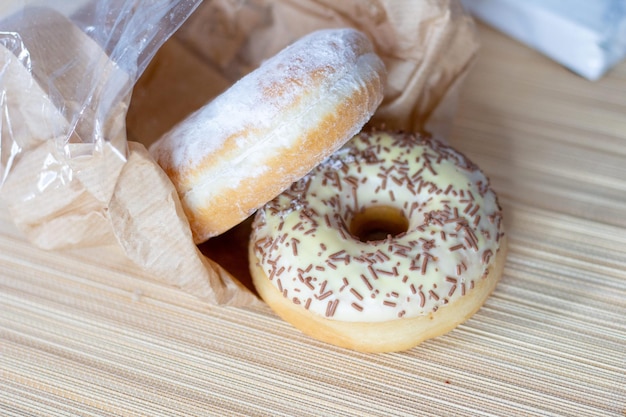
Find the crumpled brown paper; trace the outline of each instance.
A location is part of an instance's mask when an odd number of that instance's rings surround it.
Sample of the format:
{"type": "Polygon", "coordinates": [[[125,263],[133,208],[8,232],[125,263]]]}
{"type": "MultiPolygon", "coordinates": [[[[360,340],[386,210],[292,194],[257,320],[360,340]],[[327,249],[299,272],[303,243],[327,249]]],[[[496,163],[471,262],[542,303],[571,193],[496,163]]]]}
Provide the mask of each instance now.
{"type": "MultiPolygon", "coordinates": [[[[63,17],[53,12],[45,12],[38,24],[31,27],[37,37],[56,39],[59,45],[72,45],[72,52],[80,59],[98,63],[108,75],[106,84],[94,86],[100,97],[108,98],[112,111],[105,127],[110,133],[101,147],[78,140],[59,149],[55,138],[69,128],[67,112],[74,111],[45,88],[46,66],[41,65],[30,73],[10,51],[0,47],[1,88],[10,95],[16,125],[10,132],[3,123],[2,144],[10,135],[17,147],[1,154],[3,166],[11,166],[0,193],[7,202],[15,223],[35,245],[49,249],[80,247],[117,242],[129,258],[159,281],[176,286],[214,304],[245,305],[257,302],[256,298],[220,265],[221,260],[204,257],[193,243],[189,227],[172,184],[146,151],[146,147],[177,123],[292,41],[316,29],[349,26],[357,28],[369,35],[388,68],[389,78],[384,101],[370,123],[398,129],[430,131],[445,137],[457,91],[476,53],[478,44],[471,19],[465,14],[457,0],[402,1],[388,0],[351,0],[342,2],[327,0],[216,0],[203,2],[171,40],[164,45],[136,85],[127,114],[128,97],[117,97],[114,103],[107,91],[113,92],[128,79],[92,40],[63,17]]],[[[31,55],[40,47],[42,64],[46,59],[63,59],[61,49],[45,43],[32,42],[31,55]]],[[[68,72],[66,83],[77,82],[81,74],[68,72]]],[[[88,135],[93,125],[75,133],[88,135]]]]}
{"type": "Polygon", "coordinates": [[[0,196],[5,200],[15,223],[36,246],[52,250],[77,248],[118,243],[129,258],[157,280],[178,287],[214,304],[244,305],[256,302],[256,298],[216,262],[203,256],[193,242],[188,223],[173,185],[141,144],[126,141],[125,120],[129,97],[115,97],[129,81],[129,76],[112,62],[95,42],[62,15],[49,9],[28,9],[18,23],[4,22],[3,28],[20,34],[20,40],[28,46],[30,68],[26,67],[12,52],[0,45],[0,65],[8,119],[2,124],[3,164],[11,169],[0,189],[0,196]],[[82,124],[70,126],[71,117],[75,112],[102,112],[102,104],[109,105],[107,124],[93,127],[97,117],[81,118],[82,124]],[[85,67],[92,65],[97,68],[95,81],[88,80],[93,102],[88,106],[77,108],[85,101],[75,95],[85,91],[76,87],[90,71],[85,67]],[[98,142],[89,137],[96,128],[108,141],[98,142]],[[66,70],[60,73],[58,68],[66,64],[66,70]],[[72,131],[69,141],[62,137],[72,131]],[[54,76],[55,83],[46,82],[54,76]]]}
{"type": "MultiPolygon", "coordinates": [[[[383,123],[391,129],[424,130],[445,135],[454,109],[453,102],[457,94],[457,90],[477,53],[478,41],[473,22],[457,0],[398,1],[394,0],[282,0],[250,0],[244,1],[214,0],[202,4],[175,35],[173,41],[179,43],[179,48],[198,59],[208,80],[197,85],[202,88],[210,84],[217,90],[222,90],[256,67],[266,58],[274,55],[285,46],[311,31],[323,28],[354,27],[368,34],[389,72],[384,101],[371,121],[378,126],[383,123]]],[[[165,76],[178,76],[170,73],[161,78],[160,88],[169,89],[174,100],[160,102],[166,108],[157,113],[166,116],[186,99],[176,93],[181,84],[190,85],[182,80],[172,81],[165,76]]],[[[204,90],[190,95],[192,103],[182,103],[192,109],[208,95],[204,90]]],[[[131,107],[131,117],[140,117],[143,122],[152,123],[158,118],[149,114],[137,115],[142,112],[143,102],[135,113],[131,107]]],[[[141,85],[141,94],[159,94],[162,99],[166,93],[144,92],[156,86],[154,80],[141,85]]],[[[159,66],[173,66],[174,56],[163,54],[159,66]]],[[[128,124],[133,128],[141,128],[133,119],[128,124]]],[[[190,73],[181,67],[178,75],[190,73]]],[[[162,123],[162,130],[170,127],[162,123]]]]}

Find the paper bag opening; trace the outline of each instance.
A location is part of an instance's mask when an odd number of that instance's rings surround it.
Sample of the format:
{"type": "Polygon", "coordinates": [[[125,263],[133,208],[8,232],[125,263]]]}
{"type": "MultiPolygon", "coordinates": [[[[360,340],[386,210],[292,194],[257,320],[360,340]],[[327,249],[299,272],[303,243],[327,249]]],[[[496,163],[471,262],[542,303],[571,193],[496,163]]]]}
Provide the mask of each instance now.
{"type": "Polygon", "coordinates": [[[275,0],[156,1],[140,5],[125,0],[83,1],[69,7],[60,0],[45,8],[32,7],[36,2],[0,10],[0,105],[3,111],[0,143],[1,197],[5,199],[15,223],[33,244],[49,250],[115,244],[135,263],[159,281],[172,285],[214,304],[249,305],[257,302],[255,296],[240,283],[248,262],[245,254],[246,224],[200,247],[194,246],[189,226],[171,182],[146,151],[145,147],[289,43],[312,31],[324,28],[355,27],[369,36],[387,67],[389,75],[384,101],[369,124],[394,129],[431,132],[444,139],[454,111],[455,96],[476,54],[478,43],[472,21],[456,0],[419,2],[306,0],[298,2],[275,0]]]}

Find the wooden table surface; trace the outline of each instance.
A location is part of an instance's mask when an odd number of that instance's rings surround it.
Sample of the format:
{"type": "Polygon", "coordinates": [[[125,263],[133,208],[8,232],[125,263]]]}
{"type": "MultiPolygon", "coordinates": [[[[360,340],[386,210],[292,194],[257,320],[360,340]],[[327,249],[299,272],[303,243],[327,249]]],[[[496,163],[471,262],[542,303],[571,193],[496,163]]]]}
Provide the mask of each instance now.
{"type": "MultiPolygon", "coordinates": [[[[159,284],[132,266],[114,246],[69,252],[45,252],[30,245],[14,227],[4,206],[0,204],[0,416],[232,416],[424,416],[626,416],[626,62],[618,66],[597,83],[586,81],[532,50],[488,28],[480,27],[482,46],[479,59],[465,84],[450,141],[488,173],[504,207],[510,249],[503,277],[494,294],[470,321],[448,334],[406,352],[390,354],[363,354],[340,349],[307,338],[276,317],[267,307],[230,308],[207,305],[187,293],[159,284]]],[[[223,239],[238,239],[238,230],[223,239]]]]}

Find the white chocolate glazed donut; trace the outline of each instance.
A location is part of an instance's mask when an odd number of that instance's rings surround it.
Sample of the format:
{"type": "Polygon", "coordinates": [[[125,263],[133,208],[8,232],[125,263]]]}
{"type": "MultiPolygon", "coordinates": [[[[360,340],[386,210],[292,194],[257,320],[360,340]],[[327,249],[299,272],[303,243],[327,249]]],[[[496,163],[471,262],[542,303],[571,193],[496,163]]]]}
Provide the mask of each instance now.
{"type": "Polygon", "coordinates": [[[477,311],[495,287],[502,271],[506,251],[500,206],[486,176],[463,155],[434,139],[401,133],[376,132],[359,134],[311,172],[257,212],[249,245],[250,266],[255,286],[264,300],[284,319],[311,336],[330,343],[362,351],[396,351],[410,348],[427,339],[449,331],[477,311]]]}
{"type": "Polygon", "coordinates": [[[365,35],[353,29],[328,29],[312,33],[293,43],[236,83],[232,87],[176,126],[150,147],[150,151],[176,187],[192,230],[195,242],[200,243],[235,226],[277,195],[340,147],[363,127],[382,100],[386,74],[384,66],[365,35]]]}

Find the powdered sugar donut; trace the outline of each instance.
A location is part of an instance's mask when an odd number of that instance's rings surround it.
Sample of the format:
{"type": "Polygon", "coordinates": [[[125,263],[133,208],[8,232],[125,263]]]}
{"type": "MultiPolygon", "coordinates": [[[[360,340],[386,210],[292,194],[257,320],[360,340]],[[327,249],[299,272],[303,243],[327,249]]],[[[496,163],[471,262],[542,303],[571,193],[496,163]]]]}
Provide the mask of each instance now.
{"type": "Polygon", "coordinates": [[[382,100],[386,69],[365,35],[352,29],[319,30],[295,42],[236,83],[228,90],[175,127],[149,149],[176,186],[197,243],[219,234],[241,222],[263,204],[273,198],[342,145],[362,128],[382,100]]]}
{"type": "Polygon", "coordinates": [[[359,134],[344,147],[279,196],[259,210],[255,218],[249,248],[250,266],[255,286],[263,299],[283,318],[307,334],[330,343],[363,351],[395,351],[407,349],[425,340],[449,331],[477,311],[494,288],[501,274],[506,253],[501,212],[496,196],[483,173],[463,155],[433,139],[409,134],[378,132],[359,134]]]}

